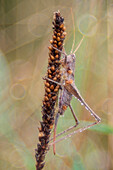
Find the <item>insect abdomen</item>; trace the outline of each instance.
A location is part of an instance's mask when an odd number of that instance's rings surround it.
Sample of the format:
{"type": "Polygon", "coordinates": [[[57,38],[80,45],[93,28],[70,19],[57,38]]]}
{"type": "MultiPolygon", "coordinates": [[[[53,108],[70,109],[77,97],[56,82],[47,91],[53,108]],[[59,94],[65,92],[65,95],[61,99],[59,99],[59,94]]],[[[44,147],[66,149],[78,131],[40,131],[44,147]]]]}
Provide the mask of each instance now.
{"type": "Polygon", "coordinates": [[[65,111],[69,105],[71,101],[72,97],[72,95],[64,88],[63,92],[59,99],[59,111],[57,111],[61,114],[59,115],[63,115],[65,111]]]}

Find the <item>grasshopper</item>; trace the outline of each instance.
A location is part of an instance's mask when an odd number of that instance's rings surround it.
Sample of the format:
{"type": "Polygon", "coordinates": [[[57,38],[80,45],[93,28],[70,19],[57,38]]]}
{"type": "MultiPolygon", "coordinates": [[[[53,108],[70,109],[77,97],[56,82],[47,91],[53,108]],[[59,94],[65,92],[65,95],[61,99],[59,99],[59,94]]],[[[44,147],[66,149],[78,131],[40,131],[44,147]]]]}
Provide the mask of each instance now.
{"type": "MultiPolygon", "coordinates": [[[[74,81],[75,79],[75,68],[76,58],[75,53],[78,49],[79,47],[77,47],[75,51],[69,55],[68,55],[64,52],[61,51],[54,47],[53,47],[54,49],[59,51],[60,52],[64,55],[62,60],[61,61],[63,69],[62,73],[62,77],[61,84],[50,79],[46,78],[44,79],[46,79],[60,85],[61,87],[61,89],[59,97],[59,106],[58,111],[55,118],[54,133],[53,137],[54,138],[50,139],[54,141],[49,145],[53,145],[53,151],[55,155],[55,143],[56,143],[68,137],[69,137],[75,133],[84,131],[85,130],[99,123],[100,123],[101,119],[88,105],[83,98],[80,93],[76,86],[74,81]],[[79,123],[79,122],[75,114],[71,105],[72,96],[73,96],[79,100],[82,106],[83,104],[85,107],[91,114],[96,120],[97,121],[87,126],[77,130],[69,134],[58,140],[56,140],[56,136],[57,137],[76,127],[79,123]],[[59,116],[64,114],[65,110],[66,112],[67,107],[69,107],[75,120],[75,125],[70,127],[57,135],[56,134],[56,129],[58,121],[59,116]]],[[[79,46],[82,42],[84,38],[85,37],[83,37],[79,44],[79,46]]]]}
{"type": "Polygon", "coordinates": [[[44,78],[55,83],[59,85],[60,85],[61,89],[59,97],[59,104],[58,111],[55,118],[54,131],[53,138],[49,140],[51,141],[52,139],[53,141],[50,145],[50,146],[53,145],[53,151],[55,155],[55,143],[56,143],[71,136],[76,133],[81,132],[101,122],[101,118],[90,108],[81,95],[75,84],[74,79],[75,81],[75,70],[76,56],[75,54],[79,48],[84,38],[84,35],[80,42],[76,49],[75,49],[73,53],[73,51],[75,39],[75,33],[74,36],[72,48],[71,52],[68,56],[65,52],[63,52],[58,49],[54,47],[53,48],[58,51],[62,53],[63,54],[63,58],[61,61],[61,62],[63,69],[62,74],[61,83],[56,82],[48,78],[44,78]],[[78,99],[82,106],[83,104],[85,107],[91,114],[95,119],[96,121],[93,123],[82,128],[78,129],[75,131],[66,135],[63,137],[57,140],[56,141],[56,137],[57,137],[63,134],[76,127],[79,123],[78,119],[75,114],[71,105],[72,96],[73,96],[78,99]],[[56,130],[59,116],[64,114],[65,110],[66,112],[67,107],[69,107],[75,120],[75,125],[70,127],[67,129],[56,135],[56,130]]]}

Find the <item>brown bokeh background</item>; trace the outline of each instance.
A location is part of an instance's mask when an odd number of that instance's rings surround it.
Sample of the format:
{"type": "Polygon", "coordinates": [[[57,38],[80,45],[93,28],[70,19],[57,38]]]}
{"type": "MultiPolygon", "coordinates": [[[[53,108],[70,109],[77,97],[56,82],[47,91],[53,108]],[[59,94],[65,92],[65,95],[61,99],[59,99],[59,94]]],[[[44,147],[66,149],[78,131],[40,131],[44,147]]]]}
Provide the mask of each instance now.
{"type": "MultiPolygon", "coordinates": [[[[57,153],[56,157],[53,154],[52,149],[47,153],[45,170],[55,170],[59,169],[66,170],[113,170],[113,135],[113,73],[112,69],[113,61],[113,0],[89,0],[80,1],[82,0],[45,0],[0,0],[0,170],[31,170],[35,169],[35,149],[38,142],[38,130],[39,122],[41,119],[41,107],[44,93],[44,89],[42,77],[44,77],[47,69],[48,52],[49,40],[52,36],[52,24],[53,12],[59,9],[65,20],[66,30],[67,34],[65,42],[65,49],[68,55],[69,53],[73,42],[74,32],[73,22],[71,12],[71,7],[73,12],[75,29],[75,48],[83,36],[86,36],[82,44],[76,54],[76,75],[75,82],[82,95],[90,106],[102,119],[102,123],[94,128],[75,135],[61,142],[56,145],[57,153]]],[[[94,120],[91,116],[78,101],[73,98],[72,105],[76,114],[81,122],[79,126],[80,127],[89,122],[94,120]]],[[[58,132],[63,130],[75,124],[69,109],[65,112],[65,116],[60,118],[58,125],[58,132]]]]}

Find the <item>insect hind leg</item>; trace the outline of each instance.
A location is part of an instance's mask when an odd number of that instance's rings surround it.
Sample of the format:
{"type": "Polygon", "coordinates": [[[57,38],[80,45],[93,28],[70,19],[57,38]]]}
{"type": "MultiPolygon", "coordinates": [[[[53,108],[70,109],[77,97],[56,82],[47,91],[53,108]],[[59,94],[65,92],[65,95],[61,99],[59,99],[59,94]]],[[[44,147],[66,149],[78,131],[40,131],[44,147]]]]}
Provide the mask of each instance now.
{"type": "MultiPolygon", "coordinates": [[[[98,116],[93,112],[92,112],[94,117],[95,117],[96,120],[97,121],[93,123],[86,126],[82,128],[80,128],[76,130],[75,131],[68,134],[61,138],[57,140],[52,142],[51,144],[50,142],[50,146],[55,145],[55,143],[57,143],[67,138],[72,136],[73,135],[77,133],[83,132],[85,130],[89,129],[89,128],[94,126],[95,125],[99,124],[101,122],[101,118],[98,116]]],[[[55,137],[57,137],[65,133],[66,132],[67,132],[75,127],[77,127],[75,126],[77,125],[73,126],[60,133],[55,137]]],[[[75,116],[75,121],[77,121],[76,118],[75,116]]],[[[89,109],[88,105],[86,105],[88,108],[89,109]]],[[[93,110],[89,110],[91,111],[93,110]]]]}
{"type": "MultiPolygon", "coordinates": [[[[54,129],[53,138],[53,142],[55,142],[56,138],[56,131],[58,120],[60,115],[59,111],[56,115],[55,120],[54,129]]],[[[56,148],[55,150],[55,144],[53,144],[53,152],[55,156],[56,150],[55,152],[56,148]]]]}
{"type": "Polygon", "coordinates": [[[68,138],[69,137],[70,137],[75,134],[77,133],[84,132],[82,131],[86,130],[91,127],[101,122],[99,121],[97,122],[95,122],[89,125],[82,128],[80,128],[73,132],[68,134],[69,135],[66,135],[63,137],[51,143],[50,146],[54,145],[54,144],[59,142],[63,140],[68,138]]]}
{"type": "MultiPolygon", "coordinates": [[[[52,140],[51,138],[50,141],[53,140],[53,148],[54,156],[56,152],[55,149],[55,145],[56,141],[55,143],[56,137],[60,136],[65,133],[69,131],[78,126],[79,122],[78,119],[75,114],[72,108],[71,104],[70,103],[69,107],[75,120],[76,125],[75,123],[75,125],[70,127],[67,129],[56,135],[56,131],[59,115],[60,117],[60,113],[57,113],[55,120],[54,132],[52,140]]],[[[50,143],[50,145],[51,145],[51,144],[50,143]]]]}

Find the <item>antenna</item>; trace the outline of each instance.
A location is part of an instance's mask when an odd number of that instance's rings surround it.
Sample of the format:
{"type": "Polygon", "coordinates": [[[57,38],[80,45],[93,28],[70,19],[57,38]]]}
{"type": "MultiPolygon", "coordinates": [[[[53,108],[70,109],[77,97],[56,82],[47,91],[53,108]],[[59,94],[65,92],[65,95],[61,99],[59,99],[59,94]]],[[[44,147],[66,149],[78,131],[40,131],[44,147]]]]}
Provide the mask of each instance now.
{"type": "Polygon", "coordinates": [[[74,34],[73,42],[71,52],[69,53],[72,53],[75,43],[75,29],[74,18],[72,8],[71,9],[72,21],[73,22],[74,34]]]}
{"type": "Polygon", "coordinates": [[[83,36],[75,50],[74,50],[73,54],[75,54],[81,45],[84,39],[84,36],[83,36]]]}

